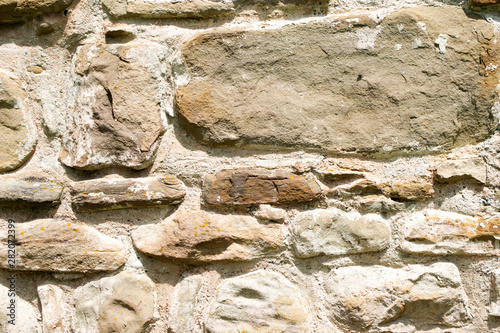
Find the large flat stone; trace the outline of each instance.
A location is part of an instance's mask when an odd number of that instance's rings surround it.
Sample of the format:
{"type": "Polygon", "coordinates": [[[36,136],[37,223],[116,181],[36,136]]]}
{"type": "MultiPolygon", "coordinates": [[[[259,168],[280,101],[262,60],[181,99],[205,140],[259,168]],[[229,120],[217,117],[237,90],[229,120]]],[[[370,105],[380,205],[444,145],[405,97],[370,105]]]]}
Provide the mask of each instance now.
{"type": "Polygon", "coordinates": [[[400,269],[378,266],[362,266],[342,267],[335,269],[325,281],[326,300],[327,308],[330,312],[332,320],[339,323],[350,331],[362,332],[367,331],[377,331],[392,332],[390,325],[400,323],[412,323],[413,329],[407,328],[404,332],[415,331],[415,327],[434,325],[442,325],[454,327],[460,327],[467,324],[469,317],[466,307],[467,297],[461,283],[460,274],[456,266],[450,263],[438,263],[430,266],[416,265],[410,265],[400,269]],[[387,329],[378,330],[376,326],[382,326],[387,329]]]}
{"type": "MultiPolygon", "coordinates": [[[[29,124],[28,113],[24,101],[27,97],[26,93],[21,86],[21,81],[5,73],[0,70],[0,135],[2,144],[0,148],[0,172],[9,171],[18,168],[24,164],[34,151],[36,142],[29,124]]],[[[2,6],[0,3],[0,10],[2,6]]]]}
{"type": "Polygon", "coordinates": [[[183,199],[185,195],[185,187],[181,181],[172,176],[163,175],[161,176],[131,179],[117,178],[109,178],[77,182],[72,185],[72,205],[75,210],[82,212],[128,208],[161,206],[180,203],[183,199]]]}
{"type": "Polygon", "coordinates": [[[36,178],[30,179],[31,178],[23,179],[6,178],[1,180],[0,181],[0,206],[7,206],[19,204],[40,205],[38,204],[49,205],[59,204],[61,195],[64,186],[59,182],[43,179],[36,178]]]}
{"type": "Polygon", "coordinates": [[[145,276],[140,276],[134,273],[124,271],[115,276],[104,278],[98,281],[92,282],[78,289],[76,293],[76,321],[75,325],[78,332],[109,332],[140,333],[145,332],[152,320],[155,307],[155,301],[154,286],[150,279],[145,276]]]}
{"type": "Polygon", "coordinates": [[[124,45],[84,45],[78,51],[75,57],[75,90],[70,90],[74,110],[69,109],[67,131],[64,136],[60,159],[66,166],[82,169],[98,169],[112,166],[129,167],[135,169],[145,168],[152,163],[161,136],[165,130],[160,106],[162,93],[159,89],[160,74],[158,73],[161,61],[157,58],[159,46],[137,43],[128,43],[124,45]]]}
{"type": "Polygon", "coordinates": [[[441,163],[435,170],[436,175],[436,179],[440,182],[448,183],[464,179],[468,179],[484,184],[486,183],[486,165],[482,158],[471,158],[473,159],[452,160],[441,163]]]}
{"type": "Polygon", "coordinates": [[[458,6],[403,8],[391,14],[377,24],[366,16],[328,19],[309,23],[288,25],[275,29],[221,29],[196,35],[183,49],[184,59],[191,76],[190,82],[176,90],[176,100],[179,120],[184,129],[201,143],[214,146],[232,146],[251,149],[310,149],[335,153],[380,155],[381,156],[439,151],[479,142],[489,137],[495,125],[490,110],[496,98],[495,88],[498,81],[493,25],[482,19],[472,19],[458,6]]]}
{"type": "Polygon", "coordinates": [[[294,332],[308,332],[307,322],[308,312],[305,299],[300,290],[282,275],[278,273],[262,270],[225,280],[218,289],[216,298],[211,306],[205,329],[207,333],[230,332],[273,332],[277,333],[294,332]]]}
{"type": "Polygon", "coordinates": [[[498,244],[500,237],[500,218],[493,218],[486,220],[480,217],[473,217],[456,213],[433,210],[428,210],[415,213],[407,217],[403,222],[403,229],[404,237],[401,243],[401,250],[405,252],[425,254],[454,255],[471,255],[475,254],[490,255],[496,255],[500,254],[500,250],[498,244]]]}
{"type": "Polygon", "coordinates": [[[292,223],[292,245],[297,256],[301,258],[307,258],[322,255],[341,255],[381,251],[387,247],[391,236],[391,232],[389,227],[380,216],[373,214],[363,216],[356,212],[348,213],[333,208],[328,210],[319,209],[299,214],[292,223]]]}
{"type": "Polygon", "coordinates": [[[262,204],[290,204],[313,201],[319,198],[321,190],[316,180],[313,176],[301,176],[281,170],[247,169],[237,169],[233,170],[224,170],[206,176],[203,185],[203,198],[206,204],[213,205],[239,205],[262,204]]]}
{"type": "MultiPolygon", "coordinates": [[[[8,246],[0,247],[0,267],[13,270],[61,272],[83,272],[112,271],[117,269],[125,263],[125,250],[121,242],[103,234],[92,227],[82,223],[74,223],[69,221],[54,219],[44,219],[30,222],[15,224],[16,254],[15,268],[10,268],[8,261],[8,246]]],[[[2,244],[8,244],[7,224],[0,228],[0,240],[2,244]]]]}
{"type": "Polygon", "coordinates": [[[139,251],[150,255],[193,264],[199,264],[222,261],[246,261],[258,259],[283,248],[282,226],[276,224],[264,225],[259,223],[255,218],[248,216],[214,214],[201,211],[182,212],[177,213],[172,217],[159,224],[142,226],[131,232],[134,245],[139,251]]]}
{"type": "Polygon", "coordinates": [[[54,12],[58,12],[69,6],[73,0],[3,0],[0,4],[0,23],[14,23],[28,19],[36,15],[41,14],[54,12]]]}

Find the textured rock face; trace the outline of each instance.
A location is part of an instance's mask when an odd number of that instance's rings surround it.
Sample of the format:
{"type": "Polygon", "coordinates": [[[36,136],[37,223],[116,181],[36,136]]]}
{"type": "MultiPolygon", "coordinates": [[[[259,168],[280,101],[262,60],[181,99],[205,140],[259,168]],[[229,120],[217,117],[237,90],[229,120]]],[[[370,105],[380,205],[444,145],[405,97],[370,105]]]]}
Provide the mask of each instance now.
{"type": "Polygon", "coordinates": [[[179,212],[173,217],[157,225],[141,226],[132,232],[132,237],[135,247],[140,251],[147,254],[195,264],[222,261],[242,261],[253,260],[280,249],[283,245],[283,239],[281,233],[281,227],[277,225],[260,225],[254,217],[244,216],[215,214],[199,211],[179,212]]]}
{"type": "MultiPolygon", "coordinates": [[[[469,318],[466,308],[467,298],[462,286],[459,272],[456,266],[450,263],[440,263],[429,266],[411,265],[402,269],[397,269],[379,266],[365,267],[361,266],[345,267],[339,268],[333,272],[326,282],[327,302],[333,319],[349,329],[357,331],[369,330],[372,325],[382,324],[387,327],[394,323],[410,319],[422,325],[442,325],[458,327],[466,325],[469,318]]],[[[409,326],[406,331],[412,331],[409,326]]]]}
{"type": "Polygon", "coordinates": [[[213,175],[211,174],[206,176],[203,184],[203,198],[206,204],[213,205],[237,205],[266,204],[270,203],[277,204],[289,204],[312,201],[320,197],[321,189],[313,176],[309,177],[300,176],[280,170],[276,170],[240,169],[238,170],[222,170],[213,175]]]}
{"type": "Polygon", "coordinates": [[[0,136],[2,139],[2,145],[0,148],[0,172],[13,170],[24,164],[34,151],[36,141],[28,124],[27,111],[25,107],[24,102],[27,96],[25,91],[22,89],[20,81],[0,71],[0,136]]]}
{"type": "Polygon", "coordinates": [[[322,255],[338,255],[381,251],[388,246],[390,238],[390,229],[386,223],[378,216],[374,214],[363,216],[358,213],[349,213],[343,212],[337,209],[330,209],[326,210],[316,210],[303,213],[297,216],[293,222],[292,227],[292,243],[297,256],[301,258],[307,258],[322,255]]]}
{"type": "Polygon", "coordinates": [[[57,12],[62,10],[71,4],[72,0],[30,0],[26,1],[18,0],[5,0],[0,3],[0,23],[15,23],[32,17],[39,14],[57,12]]]}
{"type": "Polygon", "coordinates": [[[199,297],[198,295],[201,289],[203,281],[199,276],[192,276],[182,280],[182,281],[178,283],[174,292],[170,314],[171,319],[172,317],[171,325],[174,332],[189,332],[194,331],[196,308],[199,297]]]}
{"type": "Polygon", "coordinates": [[[48,205],[59,204],[61,195],[64,186],[59,182],[42,179],[20,179],[8,178],[0,181],[0,206],[9,206],[15,204],[44,204],[48,205]]]}
{"type": "Polygon", "coordinates": [[[42,316],[43,320],[44,332],[51,333],[63,333],[68,332],[70,326],[69,313],[68,309],[64,301],[64,291],[57,286],[49,284],[45,284],[38,287],[37,290],[42,310],[42,316]]]}
{"type": "Polygon", "coordinates": [[[172,176],[167,176],[163,176],[133,179],[113,178],[109,178],[101,180],[96,180],[84,181],[76,183],[72,186],[72,204],[76,211],[87,211],[117,209],[139,207],[148,207],[175,204],[181,202],[185,195],[185,187],[179,180],[172,176]]]}
{"type": "Polygon", "coordinates": [[[184,47],[184,58],[193,79],[177,91],[177,105],[181,124],[196,140],[209,145],[227,145],[245,148],[272,149],[278,147],[285,149],[309,148],[338,153],[397,154],[408,151],[428,151],[450,148],[484,140],[491,134],[493,124],[490,109],[494,101],[497,76],[495,58],[485,53],[494,38],[492,28],[486,21],[470,19],[460,7],[443,6],[405,9],[390,14],[378,25],[366,17],[350,17],[351,21],[319,22],[286,26],[276,31],[223,30],[201,34],[184,47]]]}
{"type": "Polygon", "coordinates": [[[404,239],[401,245],[401,249],[405,252],[427,254],[451,254],[460,255],[483,254],[495,255],[499,253],[498,246],[498,239],[500,235],[500,219],[496,218],[492,218],[486,221],[483,218],[442,211],[428,210],[429,211],[419,212],[409,216],[404,225],[404,239]]]}
{"type": "Polygon", "coordinates": [[[33,305],[20,297],[16,297],[15,306],[15,325],[10,324],[7,322],[13,318],[6,316],[11,311],[6,309],[10,305],[9,288],[0,283],[0,292],[2,296],[0,299],[0,332],[4,333],[39,333],[43,331],[38,320],[38,314],[33,305]],[[22,318],[20,318],[20,314],[22,314],[22,318]]]}
{"type": "Polygon", "coordinates": [[[298,288],[280,274],[266,271],[258,271],[238,277],[225,280],[218,290],[215,302],[212,304],[205,329],[207,333],[224,332],[264,332],[268,333],[301,332],[307,332],[306,322],[308,318],[308,313],[305,300],[298,288]]]}
{"type": "MultiPolygon", "coordinates": [[[[75,109],[68,118],[68,135],[64,136],[60,159],[67,166],[84,169],[96,169],[112,166],[122,166],[137,169],[145,168],[152,163],[158,140],[164,131],[163,120],[160,108],[160,94],[157,73],[145,65],[141,58],[149,56],[148,52],[155,47],[147,44],[103,45],[84,45],[76,55],[75,66],[79,84],[75,94],[75,109]]],[[[149,66],[153,66],[160,59],[153,59],[149,66]]]]}
{"type": "Polygon", "coordinates": [[[479,158],[475,158],[476,159],[456,160],[448,161],[441,164],[437,167],[436,172],[436,179],[441,182],[452,182],[457,180],[466,179],[472,179],[482,184],[486,183],[486,166],[483,160],[479,158]]]}
{"type": "Polygon", "coordinates": [[[76,325],[78,330],[82,332],[113,332],[136,333],[144,332],[147,326],[152,319],[155,305],[153,284],[149,278],[128,272],[123,272],[112,277],[102,279],[97,282],[90,283],[78,290],[76,298],[76,325]]]}
{"type": "MultiPolygon", "coordinates": [[[[125,251],[121,242],[108,236],[104,235],[88,225],[61,220],[43,219],[16,225],[16,253],[15,270],[70,272],[112,271],[117,269],[125,263],[125,251]]],[[[0,252],[0,267],[9,269],[7,247],[1,247],[0,252]]],[[[7,224],[0,231],[0,239],[4,245],[8,243],[7,224]]]]}

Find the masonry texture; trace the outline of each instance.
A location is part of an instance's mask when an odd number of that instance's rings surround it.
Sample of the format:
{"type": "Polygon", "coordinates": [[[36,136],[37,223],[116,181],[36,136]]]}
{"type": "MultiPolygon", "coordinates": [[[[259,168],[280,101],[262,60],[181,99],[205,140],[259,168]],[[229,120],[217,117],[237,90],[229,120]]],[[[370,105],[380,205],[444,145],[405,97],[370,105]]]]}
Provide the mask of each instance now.
{"type": "Polygon", "coordinates": [[[374,0],[0,0],[0,333],[321,333],[500,332],[500,11],[499,0],[374,0]],[[14,326],[8,311],[13,274],[16,297],[14,326]],[[15,264],[8,244],[15,247],[15,264]]]}

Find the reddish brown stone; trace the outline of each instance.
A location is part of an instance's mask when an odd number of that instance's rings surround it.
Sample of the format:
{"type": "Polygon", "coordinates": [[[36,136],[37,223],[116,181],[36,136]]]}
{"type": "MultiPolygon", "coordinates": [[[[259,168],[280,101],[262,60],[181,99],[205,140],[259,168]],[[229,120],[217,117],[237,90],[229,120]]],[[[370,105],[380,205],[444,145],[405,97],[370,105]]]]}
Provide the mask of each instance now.
{"type": "Polygon", "coordinates": [[[220,205],[224,204],[237,205],[260,204],[268,203],[279,204],[289,204],[312,201],[317,199],[321,195],[321,190],[316,180],[312,177],[300,176],[280,170],[271,171],[265,170],[238,169],[240,170],[224,170],[206,176],[203,187],[203,197],[206,204],[213,205],[220,205]]]}

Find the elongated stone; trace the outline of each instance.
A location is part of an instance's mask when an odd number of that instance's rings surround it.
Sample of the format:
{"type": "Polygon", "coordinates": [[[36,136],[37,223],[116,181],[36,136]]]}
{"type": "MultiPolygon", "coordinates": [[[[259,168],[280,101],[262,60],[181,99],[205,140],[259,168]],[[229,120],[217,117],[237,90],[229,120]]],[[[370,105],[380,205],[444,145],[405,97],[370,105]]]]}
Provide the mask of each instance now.
{"type": "Polygon", "coordinates": [[[72,187],[72,204],[76,211],[88,211],[117,209],[141,207],[149,207],[169,205],[180,203],[183,199],[185,195],[185,188],[182,182],[172,176],[163,175],[161,176],[131,179],[117,178],[109,178],[85,181],[74,183],[72,187]]]}
{"type": "Polygon", "coordinates": [[[14,23],[19,22],[40,14],[60,11],[67,7],[71,4],[72,0],[31,0],[27,1],[19,0],[5,0],[0,3],[0,23],[14,23]]]}
{"type": "Polygon", "coordinates": [[[446,161],[439,165],[436,169],[436,179],[440,182],[446,183],[460,180],[465,179],[470,179],[480,183],[485,184],[486,182],[486,165],[482,158],[472,158],[474,159],[454,160],[446,161]]]}
{"type": "Polygon", "coordinates": [[[203,185],[203,198],[205,202],[210,205],[239,205],[262,204],[289,204],[313,201],[319,198],[321,190],[314,177],[301,176],[281,170],[241,169],[234,170],[224,170],[206,176],[203,185]]]}
{"type": "Polygon", "coordinates": [[[0,267],[12,270],[63,272],[73,273],[80,272],[112,271],[117,269],[125,263],[125,250],[121,242],[101,233],[94,228],[79,222],[75,223],[69,221],[53,219],[45,219],[15,224],[15,263],[9,260],[9,241],[12,237],[7,224],[3,225],[0,230],[0,242],[6,246],[0,247],[0,267]]]}
{"type": "Polygon", "coordinates": [[[328,19],[302,24],[286,25],[278,29],[221,29],[196,35],[183,49],[185,62],[192,78],[190,82],[177,89],[176,100],[180,123],[189,134],[203,144],[214,146],[233,146],[246,149],[310,149],[335,153],[382,156],[441,151],[486,140],[493,131],[494,123],[490,110],[496,98],[495,88],[498,82],[497,53],[493,26],[484,20],[471,18],[458,6],[406,8],[392,13],[377,24],[367,16],[328,19]]]}
{"type": "Polygon", "coordinates": [[[43,204],[50,205],[59,204],[63,186],[60,182],[45,180],[47,179],[39,179],[35,178],[31,179],[11,179],[7,178],[0,181],[0,206],[9,206],[15,204],[43,204]]]}
{"type": "Polygon", "coordinates": [[[201,211],[184,212],[184,211],[157,225],[148,225],[140,227],[131,232],[134,245],[141,252],[162,258],[196,264],[223,261],[245,261],[257,259],[283,248],[282,227],[276,224],[264,225],[259,223],[255,218],[248,216],[214,214],[201,211]]]}

